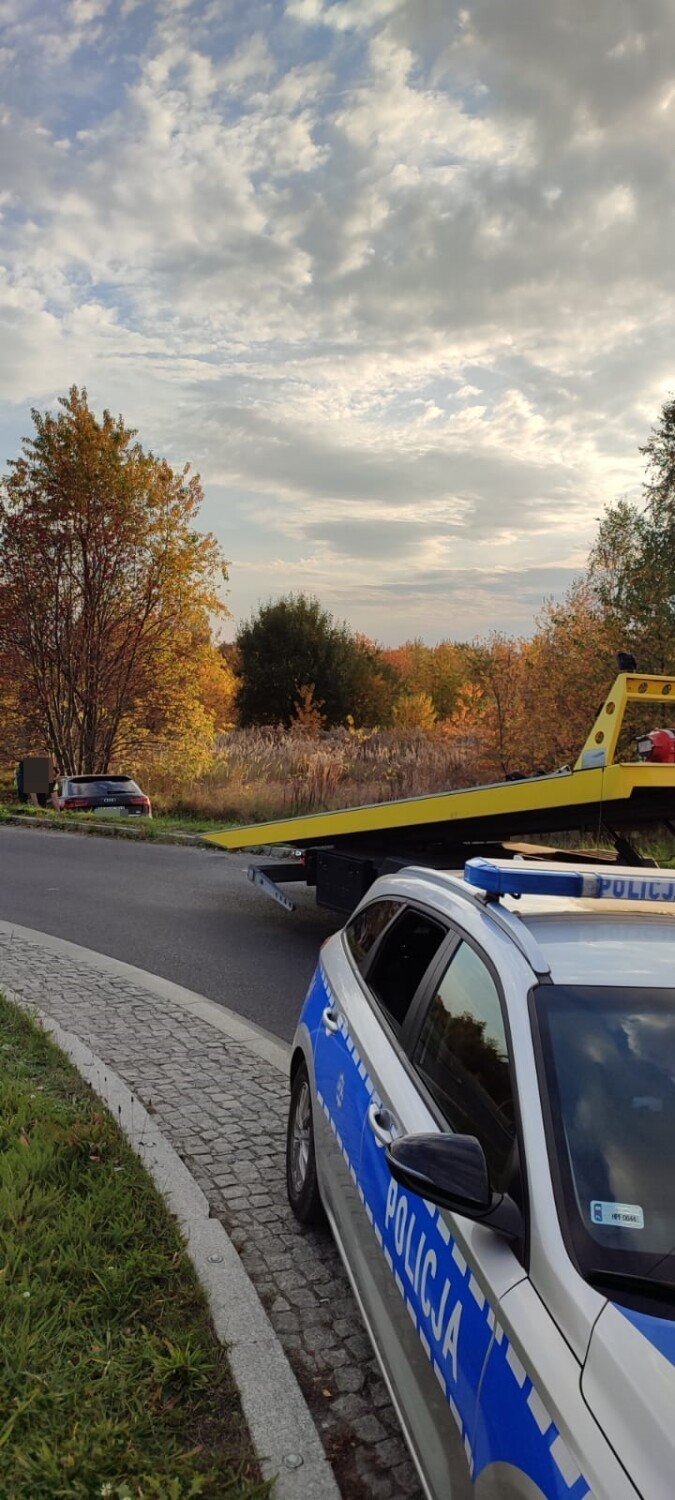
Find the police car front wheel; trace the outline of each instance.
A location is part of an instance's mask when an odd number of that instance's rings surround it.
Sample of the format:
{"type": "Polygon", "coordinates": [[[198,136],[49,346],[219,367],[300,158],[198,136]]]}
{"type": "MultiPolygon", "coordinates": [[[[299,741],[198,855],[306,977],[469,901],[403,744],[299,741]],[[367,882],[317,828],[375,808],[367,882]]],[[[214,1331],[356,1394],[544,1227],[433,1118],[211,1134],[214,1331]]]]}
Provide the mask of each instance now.
{"type": "Polygon", "coordinates": [[[286,1175],[288,1199],[295,1217],[304,1225],[318,1224],[325,1221],[325,1215],[318,1187],[316,1167],[310,1084],[306,1067],[302,1063],[296,1074],[292,1084],[287,1133],[286,1156],[286,1175]]]}

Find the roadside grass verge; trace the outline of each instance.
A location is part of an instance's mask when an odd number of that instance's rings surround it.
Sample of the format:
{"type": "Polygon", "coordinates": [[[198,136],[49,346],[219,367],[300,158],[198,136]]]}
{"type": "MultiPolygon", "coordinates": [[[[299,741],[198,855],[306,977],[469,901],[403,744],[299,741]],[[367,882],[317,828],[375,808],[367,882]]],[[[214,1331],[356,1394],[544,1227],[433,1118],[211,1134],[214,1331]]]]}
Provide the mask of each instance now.
{"type": "Polygon", "coordinates": [[[0,1495],[5,1500],[181,1500],[261,1500],[272,1493],[260,1474],[226,1358],[212,1330],[206,1304],[171,1215],[113,1120],[62,1054],[27,1016],[0,996],[0,1495]]]}
{"type": "MultiPolygon", "coordinates": [[[[158,814],[150,818],[134,818],[123,815],[118,818],[108,815],[98,821],[112,831],[118,830],[132,837],[143,840],[161,839],[167,835],[176,834],[197,834],[214,829],[233,826],[218,819],[198,818],[187,815],[158,814]]],[[[8,802],[0,805],[0,823],[15,823],[18,818],[42,826],[58,828],[93,829],[96,823],[96,815],[91,813],[59,812],[51,808],[43,808],[8,802]]]]}

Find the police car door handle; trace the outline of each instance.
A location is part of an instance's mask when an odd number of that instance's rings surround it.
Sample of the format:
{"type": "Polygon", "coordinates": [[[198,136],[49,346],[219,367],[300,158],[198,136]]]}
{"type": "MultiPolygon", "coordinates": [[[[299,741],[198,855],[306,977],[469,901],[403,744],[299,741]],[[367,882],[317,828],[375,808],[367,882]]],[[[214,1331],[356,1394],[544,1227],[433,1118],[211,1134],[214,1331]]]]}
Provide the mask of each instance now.
{"type": "Polygon", "coordinates": [[[329,1006],[324,1009],[322,1016],[322,1022],[327,1033],[332,1034],[336,1033],[339,1029],[339,1025],[336,1012],[332,1006],[329,1006]]]}
{"type": "Polygon", "coordinates": [[[368,1110],[368,1123],[379,1145],[384,1147],[390,1144],[396,1138],[397,1132],[396,1124],[391,1114],[380,1104],[372,1102],[368,1110]]]}

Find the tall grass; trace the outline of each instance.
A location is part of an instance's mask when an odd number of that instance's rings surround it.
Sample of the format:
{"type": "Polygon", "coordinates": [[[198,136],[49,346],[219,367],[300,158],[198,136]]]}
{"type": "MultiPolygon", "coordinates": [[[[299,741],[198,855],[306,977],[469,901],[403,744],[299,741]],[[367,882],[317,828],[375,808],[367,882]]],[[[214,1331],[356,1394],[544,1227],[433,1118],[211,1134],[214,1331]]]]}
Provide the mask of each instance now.
{"type": "Polygon", "coordinates": [[[155,763],[148,788],[156,812],[227,821],[257,821],[447,790],[480,781],[482,768],[468,744],[451,744],[440,735],[391,730],[368,733],[337,729],[312,737],[276,728],[236,729],[218,737],[208,771],[197,779],[176,779],[175,768],[165,772],[155,763]]]}

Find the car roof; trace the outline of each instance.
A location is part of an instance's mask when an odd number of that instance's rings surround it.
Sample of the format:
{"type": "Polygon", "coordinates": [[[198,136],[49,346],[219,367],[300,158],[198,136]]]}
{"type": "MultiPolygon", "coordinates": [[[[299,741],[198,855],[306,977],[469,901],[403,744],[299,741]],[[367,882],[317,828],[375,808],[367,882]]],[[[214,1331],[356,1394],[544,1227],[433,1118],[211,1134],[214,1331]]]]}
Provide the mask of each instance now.
{"type": "MultiPolygon", "coordinates": [[[[564,984],[675,989],[675,906],[661,902],[529,895],[484,901],[481,895],[464,880],[463,871],[442,871],[410,868],[400,872],[408,888],[418,886],[420,899],[458,920],[457,896],[486,920],[509,934],[536,973],[548,972],[553,983],[564,984]]],[[[607,866],[589,867],[589,872],[607,873],[607,866]]]]}
{"type": "Polygon", "coordinates": [[[120,782],[130,781],[134,778],[129,774],[91,773],[86,774],[68,775],[65,779],[75,783],[95,781],[120,782]]]}

